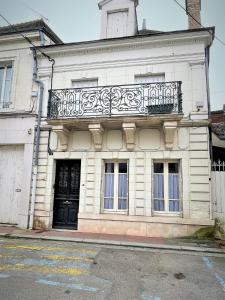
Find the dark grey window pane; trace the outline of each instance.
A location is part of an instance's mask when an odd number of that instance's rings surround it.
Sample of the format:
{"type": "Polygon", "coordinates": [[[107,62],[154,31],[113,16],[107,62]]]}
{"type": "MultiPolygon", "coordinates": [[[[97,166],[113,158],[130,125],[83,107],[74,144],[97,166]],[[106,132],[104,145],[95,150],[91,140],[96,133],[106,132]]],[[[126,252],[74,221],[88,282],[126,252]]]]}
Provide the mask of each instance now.
{"type": "Polygon", "coordinates": [[[127,171],[127,163],[119,163],[119,173],[125,173],[126,175],[127,171]]]}
{"type": "Polygon", "coordinates": [[[163,173],[164,171],[164,167],[163,163],[154,163],[154,173],[163,173]]]}
{"type": "Polygon", "coordinates": [[[169,173],[171,173],[178,174],[179,172],[179,168],[178,163],[169,163],[169,173]]]}
{"type": "Polygon", "coordinates": [[[114,173],[114,163],[106,163],[105,166],[105,173],[114,173]]]}

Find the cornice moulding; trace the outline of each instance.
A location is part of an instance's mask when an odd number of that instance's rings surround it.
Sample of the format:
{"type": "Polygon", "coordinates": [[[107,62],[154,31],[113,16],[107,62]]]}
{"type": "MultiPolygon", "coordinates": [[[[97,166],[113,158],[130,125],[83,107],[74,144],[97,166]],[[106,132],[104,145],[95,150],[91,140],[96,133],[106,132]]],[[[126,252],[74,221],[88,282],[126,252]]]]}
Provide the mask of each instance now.
{"type": "MultiPolygon", "coordinates": [[[[102,41],[102,40],[91,42],[93,41],[76,44],[68,45],[62,45],[51,47],[43,47],[43,51],[47,54],[51,55],[55,55],[59,54],[59,50],[66,53],[73,52],[92,52],[100,49],[103,51],[110,49],[117,48],[115,49],[127,48],[131,47],[132,49],[137,48],[142,48],[146,45],[158,44],[162,45],[167,43],[171,45],[172,42],[174,45],[178,43],[184,43],[185,40],[188,44],[195,43],[199,43],[204,42],[205,45],[209,44],[211,39],[210,38],[210,34],[200,32],[199,34],[191,35],[191,32],[187,37],[187,33],[177,37],[177,34],[173,34],[164,36],[157,36],[139,37],[131,39],[122,39],[118,40],[118,39],[106,41],[106,40],[102,41]]],[[[40,56],[40,54],[37,55],[40,56]]]]}
{"type": "MultiPolygon", "coordinates": [[[[30,48],[30,44],[26,41],[25,40],[19,33],[14,33],[16,34],[4,35],[0,35],[0,42],[7,42],[24,41],[22,42],[27,43],[28,47],[26,48],[30,48]]],[[[26,37],[27,37],[31,39],[39,39],[39,33],[37,32],[29,32],[31,33],[26,33],[26,37]]]]}
{"type": "MultiPolygon", "coordinates": [[[[164,57],[166,56],[156,57],[158,58],[150,57],[140,58],[121,60],[107,61],[77,64],[77,63],[70,64],[66,64],[58,66],[56,65],[54,71],[55,73],[75,71],[81,70],[100,69],[114,68],[118,68],[130,66],[140,66],[148,64],[149,65],[160,64],[164,64],[178,62],[178,63],[183,62],[192,63],[196,62],[196,66],[199,62],[204,60],[203,54],[196,53],[196,54],[189,55],[189,54],[185,55],[185,54],[170,56],[164,57]]],[[[39,76],[45,76],[50,75],[50,66],[46,67],[47,66],[43,66],[39,68],[39,76]]]]}

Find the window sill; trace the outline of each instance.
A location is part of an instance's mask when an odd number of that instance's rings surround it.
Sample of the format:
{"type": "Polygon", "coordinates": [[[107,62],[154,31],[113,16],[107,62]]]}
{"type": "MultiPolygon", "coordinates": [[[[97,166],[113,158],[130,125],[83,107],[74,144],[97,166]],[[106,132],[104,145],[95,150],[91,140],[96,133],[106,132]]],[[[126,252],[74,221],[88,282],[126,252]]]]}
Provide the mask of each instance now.
{"type": "Polygon", "coordinates": [[[12,112],[14,109],[15,108],[11,105],[8,106],[10,107],[2,107],[1,103],[0,105],[0,112],[12,112]]]}
{"type": "Polygon", "coordinates": [[[180,212],[164,212],[164,211],[162,212],[158,211],[154,211],[153,214],[153,218],[154,216],[157,217],[182,217],[182,213],[180,212]]]}
{"type": "Polygon", "coordinates": [[[100,212],[103,214],[113,214],[117,215],[115,214],[120,215],[128,215],[128,210],[118,210],[120,211],[116,210],[105,210],[105,209],[100,212]]]}

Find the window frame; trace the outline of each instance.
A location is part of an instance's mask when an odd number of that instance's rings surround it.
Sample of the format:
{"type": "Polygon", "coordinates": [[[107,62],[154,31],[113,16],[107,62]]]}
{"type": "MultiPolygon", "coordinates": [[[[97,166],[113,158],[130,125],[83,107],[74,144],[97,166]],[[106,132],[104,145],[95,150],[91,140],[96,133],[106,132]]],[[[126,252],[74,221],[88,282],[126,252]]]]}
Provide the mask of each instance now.
{"type": "Polygon", "coordinates": [[[182,196],[182,179],[181,160],[179,159],[172,159],[168,160],[158,159],[154,159],[152,162],[152,202],[151,200],[152,206],[152,212],[153,216],[160,216],[164,215],[171,216],[182,216],[183,208],[182,203],[183,205],[182,196]],[[169,210],[169,163],[178,163],[179,187],[179,211],[175,212],[169,210]],[[156,163],[163,163],[163,168],[164,188],[164,209],[165,210],[161,211],[154,210],[154,164],[156,163]]]}
{"type": "Polygon", "coordinates": [[[71,82],[71,87],[75,89],[80,89],[91,88],[95,88],[99,86],[99,79],[97,77],[94,77],[90,78],[84,78],[72,79],[71,82]],[[87,84],[87,85],[82,86],[78,87],[74,87],[73,83],[74,84],[77,83],[81,83],[83,82],[87,82],[87,84]],[[91,82],[96,83],[96,85],[88,85],[88,83],[90,83],[91,82]]]}
{"type": "Polygon", "coordinates": [[[120,214],[128,214],[129,208],[129,161],[126,159],[117,160],[109,159],[104,159],[102,163],[102,199],[101,204],[102,202],[102,207],[101,212],[107,214],[115,213],[120,214]],[[104,193],[105,191],[105,164],[107,163],[113,163],[114,165],[114,194],[113,203],[114,208],[112,209],[108,209],[104,207],[104,203],[105,197],[104,193]],[[127,165],[127,199],[127,208],[125,209],[118,209],[119,199],[118,187],[119,185],[119,164],[122,163],[126,163],[127,165]]]}
{"type": "Polygon", "coordinates": [[[154,84],[157,83],[166,82],[166,74],[164,73],[150,73],[148,74],[135,74],[134,79],[135,84],[143,84],[150,83],[154,84]],[[159,77],[163,77],[163,81],[159,80],[161,81],[156,80],[158,81],[151,81],[151,80],[146,82],[142,82],[138,81],[138,79],[151,78],[151,77],[154,78],[159,77]]]}
{"type": "Polygon", "coordinates": [[[14,66],[13,61],[8,61],[9,60],[5,61],[0,61],[0,68],[4,70],[2,83],[0,97],[0,109],[2,110],[6,110],[12,108],[12,101],[13,83],[13,78],[14,66]],[[11,68],[10,88],[9,95],[9,101],[4,101],[4,97],[5,91],[7,71],[8,68],[11,68]]]}

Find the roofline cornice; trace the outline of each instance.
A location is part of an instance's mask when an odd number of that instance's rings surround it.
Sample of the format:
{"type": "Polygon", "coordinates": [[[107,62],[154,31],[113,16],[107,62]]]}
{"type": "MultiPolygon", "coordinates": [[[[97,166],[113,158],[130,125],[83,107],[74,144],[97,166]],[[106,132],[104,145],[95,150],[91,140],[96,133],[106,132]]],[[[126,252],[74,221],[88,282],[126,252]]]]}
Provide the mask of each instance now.
{"type": "MultiPolygon", "coordinates": [[[[27,43],[30,48],[30,46],[24,39],[21,35],[17,33],[12,33],[14,34],[10,34],[0,35],[0,42],[6,42],[23,41],[27,43]]],[[[26,37],[27,37],[31,39],[37,39],[35,38],[39,39],[39,32],[34,30],[33,32],[26,33],[26,37]]]]}
{"type": "Polygon", "coordinates": [[[167,33],[150,35],[136,36],[119,38],[99,40],[83,42],[62,44],[56,45],[45,46],[41,47],[45,52],[45,53],[52,54],[64,53],[76,52],[85,51],[85,52],[90,51],[102,50],[112,48],[135,48],[142,47],[147,45],[160,44],[175,44],[183,41],[187,42],[191,42],[204,41],[205,47],[211,46],[213,40],[213,36],[207,31],[199,30],[197,31],[171,32],[167,33]]]}

